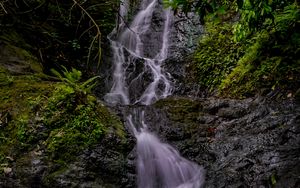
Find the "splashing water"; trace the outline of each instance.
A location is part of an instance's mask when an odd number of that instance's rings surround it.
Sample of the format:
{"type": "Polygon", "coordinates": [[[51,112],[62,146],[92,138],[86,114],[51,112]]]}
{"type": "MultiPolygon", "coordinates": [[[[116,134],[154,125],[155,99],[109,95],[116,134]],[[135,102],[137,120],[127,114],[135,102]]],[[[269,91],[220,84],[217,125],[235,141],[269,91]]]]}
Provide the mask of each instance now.
{"type": "Polygon", "coordinates": [[[161,187],[173,188],[177,187],[186,188],[199,188],[203,182],[202,175],[202,169],[198,166],[191,162],[181,157],[179,153],[173,148],[170,145],[162,143],[160,141],[157,137],[150,133],[146,131],[142,131],[137,136],[137,142],[138,162],[138,187],[152,188],[161,187]]]}
{"type": "MultiPolygon", "coordinates": [[[[132,21],[128,28],[123,19],[127,16],[129,1],[121,3],[120,12],[121,18],[118,27],[116,27],[109,37],[113,53],[113,58],[114,68],[112,86],[110,92],[103,97],[108,103],[113,104],[129,105],[138,103],[145,105],[149,105],[161,98],[165,98],[172,93],[172,87],[169,74],[165,72],[162,66],[168,55],[169,38],[171,25],[173,18],[172,12],[168,9],[163,10],[161,5],[158,0],[142,0],[139,11],[132,21]],[[153,13],[161,8],[163,24],[158,32],[153,33],[152,24],[153,13]],[[157,41],[150,37],[155,36],[159,38],[157,41]],[[152,79],[146,82],[145,79],[149,79],[149,75],[152,79]]],[[[192,162],[180,156],[177,150],[165,143],[163,143],[152,133],[148,131],[144,116],[144,112],[132,112],[127,118],[126,123],[133,133],[137,140],[137,156],[138,188],[199,188],[203,185],[204,179],[204,172],[203,168],[192,162]]]]}

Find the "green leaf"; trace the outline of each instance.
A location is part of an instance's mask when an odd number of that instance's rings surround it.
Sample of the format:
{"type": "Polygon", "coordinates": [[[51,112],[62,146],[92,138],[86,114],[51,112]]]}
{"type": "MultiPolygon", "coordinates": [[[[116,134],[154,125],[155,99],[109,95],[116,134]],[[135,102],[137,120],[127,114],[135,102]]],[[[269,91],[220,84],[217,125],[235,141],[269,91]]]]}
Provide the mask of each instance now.
{"type": "Polygon", "coordinates": [[[225,8],[226,7],[223,6],[219,7],[219,8],[217,12],[220,14],[225,14],[226,13],[225,8]]]}
{"type": "Polygon", "coordinates": [[[277,183],[276,178],[274,174],[272,174],[271,179],[272,186],[273,185],[275,185],[277,183]]]}
{"type": "Polygon", "coordinates": [[[98,76],[94,76],[96,77],[93,77],[84,82],[81,86],[85,87],[92,83],[93,82],[98,78],[101,78],[98,76]]]}
{"type": "Polygon", "coordinates": [[[63,80],[64,79],[62,75],[56,70],[54,69],[49,70],[52,72],[50,73],[52,73],[56,76],[61,80],[63,80]]]}

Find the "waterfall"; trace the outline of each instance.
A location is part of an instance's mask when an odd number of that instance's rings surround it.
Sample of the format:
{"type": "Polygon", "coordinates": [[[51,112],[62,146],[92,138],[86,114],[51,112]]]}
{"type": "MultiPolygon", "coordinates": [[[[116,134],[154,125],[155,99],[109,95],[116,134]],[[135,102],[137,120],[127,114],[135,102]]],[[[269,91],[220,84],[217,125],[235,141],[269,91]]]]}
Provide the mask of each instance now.
{"type": "MultiPolygon", "coordinates": [[[[164,61],[168,56],[169,37],[173,19],[173,13],[168,9],[163,9],[161,3],[157,0],[142,0],[140,6],[138,13],[134,17],[130,24],[126,24],[124,20],[128,12],[129,2],[127,1],[120,4],[120,18],[118,25],[110,35],[109,37],[113,54],[113,65],[112,86],[109,93],[104,96],[104,100],[110,104],[131,105],[138,104],[149,105],[161,98],[164,98],[172,94],[172,84],[170,80],[170,76],[163,68],[164,61]],[[161,14],[161,20],[156,32],[152,29],[153,25],[153,16],[156,10],[161,14]]],[[[204,182],[203,168],[192,162],[182,157],[176,149],[169,145],[160,141],[156,135],[148,130],[143,111],[136,110],[127,116],[126,123],[136,138],[137,142],[137,158],[138,188],[200,188],[204,182]]]]}

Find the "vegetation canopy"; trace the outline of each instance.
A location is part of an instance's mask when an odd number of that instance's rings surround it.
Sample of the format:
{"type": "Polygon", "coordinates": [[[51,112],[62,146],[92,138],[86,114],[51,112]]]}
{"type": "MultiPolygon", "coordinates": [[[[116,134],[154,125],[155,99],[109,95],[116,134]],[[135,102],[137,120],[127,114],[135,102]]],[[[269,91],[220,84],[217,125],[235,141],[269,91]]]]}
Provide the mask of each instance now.
{"type": "Polygon", "coordinates": [[[179,0],[165,1],[166,5],[172,7],[175,11],[194,12],[198,13],[203,24],[205,24],[206,33],[200,38],[198,49],[194,55],[194,62],[191,70],[201,86],[207,87],[210,91],[216,91],[222,96],[226,96],[242,98],[251,96],[257,93],[278,93],[278,91],[285,91],[285,93],[279,92],[284,97],[293,95],[299,87],[300,80],[299,76],[300,68],[299,55],[300,40],[299,27],[300,9],[297,1],[285,0],[286,1],[272,0],[241,0],[229,1],[215,0],[207,1],[199,0],[195,1],[179,0]]]}
{"type": "MultiPolygon", "coordinates": [[[[62,65],[69,67],[83,68],[87,71],[93,64],[97,64],[98,69],[102,59],[102,43],[106,40],[105,36],[111,31],[115,23],[115,15],[118,10],[119,0],[102,0],[98,1],[94,0],[89,1],[77,0],[65,0],[63,1],[57,0],[0,0],[0,35],[3,40],[10,40],[12,38],[10,33],[16,32],[21,38],[25,39],[26,43],[30,44],[33,48],[29,50],[39,57],[46,72],[53,68],[58,68],[62,65]]],[[[30,48],[30,46],[20,43],[17,45],[24,48],[30,48]]],[[[13,39],[15,41],[19,40],[13,39]]]]}

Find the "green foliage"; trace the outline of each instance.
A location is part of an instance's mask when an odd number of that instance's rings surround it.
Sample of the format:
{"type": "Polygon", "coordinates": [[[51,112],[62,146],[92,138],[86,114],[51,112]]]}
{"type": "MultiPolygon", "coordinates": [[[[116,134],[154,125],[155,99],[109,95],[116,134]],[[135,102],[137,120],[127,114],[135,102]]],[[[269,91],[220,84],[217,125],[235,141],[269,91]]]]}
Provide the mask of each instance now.
{"type": "Polygon", "coordinates": [[[64,70],[63,75],[66,77],[64,77],[57,71],[53,69],[51,70],[53,74],[54,74],[62,80],[60,81],[64,81],[68,83],[76,83],[80,80],[82,75],[81,71],[77,70],[73,68],[69,72],[64,66],[63,68],[64,70]]]}
{"type": "Polygon", "coordinates": [[[276,177],[275,173],[274,175],[273,173],[270,178],[272,186],[275,186],[277,182],[276,177]]]}
{"type": "MultiPolygon", "coordinates": [[[[276,12],[274,21],[275,23],[275,28],[276,32],[280,34],[282,38],[286,37],[284,35],[292,29],[297,29],[297,25],[299,25],[300,16],[300,12],[299,7],[295,2],[294,4],[284,7],[284,9],[282,11],[276,12]]],[[[296,40],[295,40],[295,42],[300,42],[296,40]]]]}
{"type": "Polygon", "coordinates": [[[18,118],[16,123],[18,127],[17,133],[17,137],[19,141],[24,142],[25,142],[28,136],[29,135],[25,135],[27,134],[26,127],[27,127],[29,123],[28,122],[28,117],[23,115],[24,116],[21,116],[18,118]]]}
{"type": "Polygon", "coordinates": [[[180,10],[186,13],[193,11],[199,14],[201,23],[204,23],[204,18],[207,16],[216,16],[225,12],[225,9],[229,8],[230,5],[231,7],[233,3],[226,1],[220,0],[222,1],[216,0],[209,1],[205,0],[199,0],[195,1],[185,0],[171,0],[173,1],[168,0],[164,0],[164,5],[167,7],[171,7],[175,12],[175,13],[180,10]]]}
{"type": "Polygon", "coordinates": [[[78,40],[76,39],[68,41],[71,45],[74,50],[79,50],[81,47],[78,40]]]}
{"type": "Polygon", "coordinates": [[[2,145],[0,148],[0,154],[6,155],[10,155],[11,151],[14,155],[18,154],[18,151],[23,152],[32,149],[38,143],[44,146],[49,155],[50,159],[60,159],[66,161],[72,160],[81,151],[86,148],[91,147],[103,138],[104,135],[109,126],[116,127],[121,123],[116,119],[116,120],[111,117],[112,116],[103,105],[99,104],[95,98],[88,93],[85,95],[66,84],[62,83],[56,85],[54,91],[48,96],[41,96],[33,97],[28,99],[28,110],[18,115],[5,127],[5,131],[0,129],[0,142],[2,145]],[[5,137],[10,139],[1,139],[5,137]]]}
{"type": "MultiPolygon", "coordinates": [[[[52,172],[57,170],[62,164],[73,160],[85,149],[93,147],[103,139],[108,133],[120,136],[125,141],[124,137],[125,133],[124,129],[119,119],[115,116],[102,104],[92,95],[90,91],[95,83],[95,79],[91,79],[85,82],[81,79],[82,73],[74,69],[60,73],[61,82],[50,82],[48,77],[42,74],[42,69],[40,64],[34,56],[26,50],[18,47],[12,46],[12,42],[5,37],[8,40],[1,39],[0,79],[0,163],[2,168],[0,172],[1,179],[5,180],[3,168],[8,167],[13,169],[14,174],[19,174],[18,169],[24,167],[32,162],[32,154],[40,157],[45,163],[50,164],[49,170],[52,172]]],[[[13,36],[6,34],[13,38],[16,43],[19,41],[18,36],[14,32],[13,36]]],[[[119,147],[123,147],[122,142],[119,147]]]]}
{"type": "MultiPolygon", "coordinates": [[[[33,53],[38,53],[45,71],[48,71],[52,68],[57,68],[61,65],[79,67],[79,63],[85,61],[89,63],[101,62],[101,45],[115,25],[115,15],[118,9],[119,0],[92,0],[88,1],[78,0],[51,1],[45,0],[34,0],[12,1],[5,0],[0,3],[0,22],[1,28],[0,35],[5,35],[8,33],[18,33],[25,42],[19,43],[19,46],[28,47],[27,43],[36,48],[29,48],[33,53]]],[[[18,43],[20,40],[10,40],[14,43],[18,43]]],[[[86,66],[87,69],[91,67],[86,66]]]]}
{"type": "Polygon", "coordinates": [[[106,128],[101,122],[99,118],[102,114],[98,114],[97,108],[100,108],[96,104],[92,102],[88,104],[84,103],[82,104],[72,103],[74,93],[68,91],[64,95],[61,90],[62,97],[58,97],[64,100],[49,100],[48,105],[44,112],[46,117],[45,122],[52,130],[46,142],[47,146],[47,150],[51,156],[56,159],[70,160],[81,150],[98,142],[103,136],[106,128]],[[57,105],[56,109],[54,106],[55,102],[57,105]]]}
{"type": "Polygon", "coordinates": [[[299,78],[298,73],[300,70],[299,54],[300,40],[299,34],[296,29],[299,28],[299,9],[296,5],[285,6],[284,10],[275,14],[275,21],[276,27],[271,30],[267,29],[264,29],[254,35],[250,40],[251,45],[248,47],[247,52],[238,62],[237,66],[223,82],[220,86],[221,93],[234,96],[246,96],[250,93],[254,93],[262,88],[266,88],[274,90],[279,88],[294,91],[299,85],[299,78]]]}
{"type": "Polygon", "coordinates": [[[96,84],[95,80],[100,77],[98,76],[93,77],[82,83],[79,82],[81,79],[82,74],[81,71],[77,70],[74,68],[71,69],[71,71],[68,71],[64,66],[63,68],[64,70],[62,75],[57,71],[55,69],[51,69],[51,72],[55,75],[62,81],[77,91],[81,92],[85,94],[91,92],[91,89],[95,87],[97,83],[96,84]]]}
{"type": "Polygon", "coordinates": [[[63,72],[64,78],[61,74],[54,70],[52,71],[64,82],[57,85],[54,92],[42,106],[42,111],[43,121],[46,126],[51,129],[49,136],[46,141],[47,149],[52,158],[66,161],[72,159],[80,151],[97,143],[104,135],[109,126],[113,127],[119,125],[118,121],[111,118],[111,114],[100,104],[97,102],[96,98],[89,94],[91,88],[96,84],[92,84],[97,77],[92,78],[82,83],[79,82],[81,78],[81,72],[74,69],[68,72],[67,69],[63,72]]]}
{"type": "MultiPolygon", "coordinates": [[[[0,154],[9,155],[12,153],[16,156],[19,152],[23,152],[32,149],[38,143],[44,146],[49,155],[50,159],[60,159],[66,161],[72,160],[78,153],[84,149],[92,146],[102,139],[109,125],[108,121],[103,121],[103,116],[110,115],[109,113],[105,114],[102,112],[106,110],[101,104],[100,105],[94,97],[88,94],[86,95],[82,95],[71,87],[62,83],[56,85],[55,90],[48,97],[44,96],[43,97],[39,96],[35,98],[31,98],[27,101],[31,107],[26,111],[18,115],[5,127],[5,131],[0,129],[0,141],[1,145],[0,150],[0,154]],[[5,137],[10,139],[1,139],[5,137]]],[[[112,120],[112,126],[120,122],[112,120]]]]}
{"type": "Polygon", "coordinates": [[[243,46],[239,43],[235,43],[232,38],[233,36],[231,29],[233,25],[225,23],[223,24],[219,24],[207,23],[206,28],[207,34],[202,36],[198,45],[197,51],[195,52],[194,59],[196,65],[195,67],[196,69],[197,79],[201,85],[206,87],[212,90],[213,89],[220,84],[223,79],[227,76],[236,65],[238,60],[244,53],[245,46],[243,46]]]}
{"type": "Polygon", "coordinates": [[[9,86],[13,84],[14,78],[13,76],[1,76],[0,79],[0,86],[9,86]]]}
{"type": "MultiPolygon", "coordinates": [[[[281,9],[272,13],[274,16],[273,22],[271,19],[265,19],[263,24],[256,28],[256,32],[250,35],[251,31],[242,29],[245,33],[241,36],[237,35],[237,30],[233,35],[230,31],[229,24],[214,24],[214,29],[211,28],[211,23],[207,24],[207,31],[209,34],[201,38],[198,49],[194,57],[195,61],[194,65],[197,69],[197,78],[201,85],[209,89],[217,89],[222,96],[236,97],[240,98],[254,95],[254,94],[263,90],[267,92],[274,90],[283,90],[291,92],[295,92],[300,84],[300,78],[299,74],[300,70],[299,52],[300,46],[299,21],[299,7],[296,3],[288,5],[281,9]]],[[[234,30],[239,26],[244,26],[240,21],[233,25],[234,30]]]]}
{"type": "MultiPolygon", "coordinates": [[[[31,75],[15,75],[12,84],[0,85],[1,89],[0,96],[0,124],[0,162],[10,162],[6,157],[17,159],[25,153],[41,147],[48,155],[50,160],[56,160],[69,161],[73,159],[84,149],[92,147],[104,137],[107,131],[115,131],[118,135],[124,139],[124,130],[119,119],[112,115],[104,105],[98,102],[96,98],[91,94],[90,89],[94,83],[95,79],[91,79],[85,82],[80,82],[82,76],[80,71],[74,69],[58,74],[63,82],[55,83],[42,80],[35,74],[31,75]]],[[[9,76],[11,76],[9,70],[0,65],[0,80],[5,79],[9,76]]]]}
{"type": "MultiPolygon", "coordinates": [[[[255,78],[255,80],[250,79],[246,78],[251,75],[252,71],[255,70],[255,66],[254,61],[258,58],[259,58],[263,45],[269,38],[269,36],[267,32],[262,32],[264,33],[258,34],[259,38],[255,40],[256,42],[249,47],[248,48],[244,56],[241,57],[238,61],[237,65],[232,71],[226,78],[227,79],[222,80],[222,84],[220,85],[220,89],[223,93],[227,88],[229,93],[234,96],[240,95],[244,95],[246,91],[247,92],[253,92],[254,88],[253,84],[259,81],[259,78],[255,78]],[[240,85],[240,88],[235,86],[240,85]]],[[[256,73],[258,74],[262,74],[262,72],[260,73],[256,73]]]]}
{"type": "Polygon", "coordinates": [[[175,0],[171,1],[167,0],[163,0],[166,7],[170,7],[177,12],[179,8],[185,13],[193,11],[198,13],[203,24],[206,18],[222,18],[222,14],[223,15],[235,9],[235,15],[239,15],[239,20],[234,27],[235,41],[239,41],[245,38],[252,33],[265,27],[265,22],[274,22],[274,18],[277,11],[280,11],[284,9],[288,6],[297,6],[296,1],[292,0],[236,0],[232,1],[216,0],[198,0],[194,1],[186,0],[175,0]]]}

